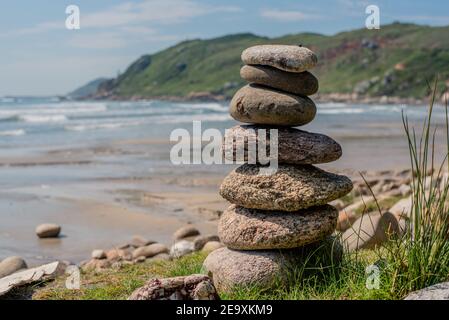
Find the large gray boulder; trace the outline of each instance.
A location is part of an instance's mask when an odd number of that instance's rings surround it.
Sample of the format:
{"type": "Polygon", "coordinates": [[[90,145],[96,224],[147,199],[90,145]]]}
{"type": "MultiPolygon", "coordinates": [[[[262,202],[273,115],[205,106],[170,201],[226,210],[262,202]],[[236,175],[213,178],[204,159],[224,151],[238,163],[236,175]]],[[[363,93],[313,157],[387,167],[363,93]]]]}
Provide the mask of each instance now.
{"type": "Polygon", "coordinates": [[[294,212],[266,211],[254,209],[249,209],[233,205],[225,210],[219,221],[218,230],[221,241],[230,249],[245,250],[276,249],[287,249],[300,247],[323,239],[333,233],[337,222],[338,212],[334,207],[327,205],[302,210],[294,212]]]}
{"type": "Polygon", "coordinates": [[[350,179],[344,176],[327,172],[311,165],[294,165],[280,164],[276,172],[271,175],[259,174],[260,167],[256,165],[244,164],[233,171],[224,179],[220,188],[220,192],[221,196],[230,202],[241,206],[247,208],[266,210],[296,211],[314,206],[320,206],[328,203],[347,194],[352,188],[352,183],[350,179]]]}
{"type": "Polygon", "coordinates": [[[431,286],[411,293],[403,299],[406,300],[449,300],[449,282],[446,282],[437,284],[431,286]]]}
{"type": "Polygon", "coordinates": [[[35,231],[37,236],[40,238],[55,238],[59,236],[61,229],[59,225],[51,223],[47,223],[37,226],[35,231]]]}
{"type": "Polygon", "coordinates": [[[317,268],[323,270],[322,268],[337,264],[341,261],[342,251],[340,244],[332,238],[329,238],[324,241],[295,249],[283,250],[268,250],[238,251],[226,248],[222,248],[212,251],[205,260],[203,264],[204,269],[212,279],[219,293],[231,291],[236,288],[256,288],[261,290],[274,288],[278,286],[284,286],[291,282],[293,275],[304,270],[303,268],[317,268]]]}
{"type": "Polygon", "coordinates": [[[386,212],[382,214],[377,213],[365,214],[355,221],[350,229],[346,230],[342,235],[342,240],[345,246],[349,251],[353,251],[361,249],[372,249],[381,245],[390,239],[390,237],[397,236],[401,233],[401,227],[400,222],[396,216],[389,212],[386,212]]]}
{"type": "Polygon", "coordinates": [[[25,261],[21,258],[17,256],[13,256],[5,259],[0,262],[0,278],[2,278],[12,274],[20,270],[28,268],[27,267],[27,265],[25,261]]]}

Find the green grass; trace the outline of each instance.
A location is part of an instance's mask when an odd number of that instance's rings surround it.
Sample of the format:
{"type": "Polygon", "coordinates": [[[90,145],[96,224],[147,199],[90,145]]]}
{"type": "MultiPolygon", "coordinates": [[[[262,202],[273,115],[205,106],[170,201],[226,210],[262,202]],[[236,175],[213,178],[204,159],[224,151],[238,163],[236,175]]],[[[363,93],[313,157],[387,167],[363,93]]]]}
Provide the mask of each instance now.
{"type": "Polygon", "coordinates": [[[99,272],[93,271],[82,272],[80,290],[74,290],[66,289],[64,276],[42,287],[37,288],[32,299],[43,300],[110,300],[125,299],[136,289],[144,285],[150,278],[157,277],[170,277],[193,274],[201,272],[202,263],[206,256],[201,253],[196,253],[175,261],[157,261],[149,263],[144,263],[132,265],[124,265],[117,269],[113,268],[99,272]]]}

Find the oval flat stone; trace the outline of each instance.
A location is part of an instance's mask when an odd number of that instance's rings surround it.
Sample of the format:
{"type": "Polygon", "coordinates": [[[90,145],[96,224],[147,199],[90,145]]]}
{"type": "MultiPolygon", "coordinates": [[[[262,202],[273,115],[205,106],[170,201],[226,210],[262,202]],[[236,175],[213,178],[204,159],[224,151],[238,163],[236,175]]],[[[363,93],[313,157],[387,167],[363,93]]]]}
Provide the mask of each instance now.
{"type": "Polygon", "coordinates": [[[335,229],[338,215],[338,211],[333,207],[329,205],[320,206],[293,212],[269,211],[253,209],[248,209],[240,206],[232,205],[223,213],[219,220],[218,229],[219,236],[222,242],[230,249],[245,250],[278,249],[287,249],[300,247],[323,239],[333,233],[335,229]]]}
{"type": "Polygon", "coordinates": [[[264,134],[266,138],[264,157],[270,155],[270,130],[276,129],[278,134],[278,163],[301,164],[315,164],[332,162],[340,158],[342,154],[341,146],[335,141],[326,135],[315,133],[311,133],[297,129],[281,127],[276,128],[257,125],[238,125],[226,131],[225,139],[228,143],[223,144],[222,150],[225,158],[234,161],[240,160],[249,161],[249,159],[258,160],[257,154],[248,154],[248,150],[254,150],[248,141],[253,141],[253,144],[258,146],[258,150],[263,150],[261,145],[259,145],[259,134],[264,134]],[[237,149],[244,148],[243,159],[237,159],[237,149]],[[265,133],[258,131],[265,128],[265,133]],[[237,137],[241,138],[239,141],[237,137]]]}
{"type": "Polygon", "coordinates": [[[236,287],[240,288],[245,287],[256,287],[259,289],[270,289],[279,286],[284,286],[291,283],[290,275],[294,274],[292,271],[298,268],[298,265],[309,268],[326,267],[337,264],[341,261],[342,251],[341,245],[334,238],[330,237],[322,241],[295,249],[277,250],[238,251],[226,248],[222,248],[215,250],[209,254],[203,264],[204,269],[213,280],[214,284],[219,292],[228,292],[232,290],[236,287]]]}
{"type": "Polygon", "coordinates": [[[315,206],[323,205],[343,196],[351,191],[353,186],[351,180],[344,176],[327,172],[311,165],[296,165],[280,164],[276,172],[271,175],[259,174],[260,167],[256,165],[244,164],[231,172],[223,181],[220,187],[220,195],[232,203],[248,208],[267,210],[295,211],[315,206]]]}
{"type": "Polygon", "coordinates": [[[285,71],[294,72],[302,72],[310,69],[316,66],[317,62],[317,56],[310,50],[304,47],[291,45],[258,45],[246,49],[242,52],[241,59],[245,64],[254,65],[268,65],[285,71]]]}
{"type": "Polygon", "coordinates": [[[316,112],[316,107],[313,101],[309,98],[295,95],[255,84],[251,84],[245,86],[236,92],[230,104],[230,114],[235,120],[247,123],[274,125],[283,126],[297,126],[304,125],[310,122],[314,119],[316,112]]]}
{"type": "Polygon", "coordinates": [[[319,85],[317,78],[312,74],[306,71],[300,73],[286,72],[269,66],[253,65],[245,65],[240,69],[240,74],[243,79],[249,82],[263,85],[295,94],[300,95],[314,95],[318,90],[319,85]]]}

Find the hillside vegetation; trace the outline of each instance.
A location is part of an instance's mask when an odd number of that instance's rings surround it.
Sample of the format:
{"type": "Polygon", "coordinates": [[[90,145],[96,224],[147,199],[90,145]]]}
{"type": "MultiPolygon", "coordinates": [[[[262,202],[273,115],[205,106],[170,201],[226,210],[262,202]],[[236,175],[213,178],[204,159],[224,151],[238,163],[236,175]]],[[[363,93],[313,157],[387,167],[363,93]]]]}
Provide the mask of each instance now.
{"type": "Polygon", "coordinates": [[[337,34],[332,36],[310,33],[299,33],[276,38],[261,37],[250,33],[232,35],[206,40],[193,40],[185,41],[152,55],[144,55],[130,65],[124,73],[114,79],[103,82],[100,86],[96,96],[128,98],[135,96],[147,98],[165,96],[185,97],[200,92],[204,92],[229,98],[245,82],[239,78],[239,70],[242,65],[240,58],[241,51],[253,45],[270,43],[285,44],[301,44],[315,51],[319,58],[319,65],[312,71],[320,80],[320,93],[355,93],[368,96],[392,96],[414,98],[421,98],[429,94],[427,85],[438,73],[440,80],[440,91],[444,92],[449,84],[449,27],[430,27],[411,24],[395,23],[383,26],[379,30],[361,29],[337,34]]]}

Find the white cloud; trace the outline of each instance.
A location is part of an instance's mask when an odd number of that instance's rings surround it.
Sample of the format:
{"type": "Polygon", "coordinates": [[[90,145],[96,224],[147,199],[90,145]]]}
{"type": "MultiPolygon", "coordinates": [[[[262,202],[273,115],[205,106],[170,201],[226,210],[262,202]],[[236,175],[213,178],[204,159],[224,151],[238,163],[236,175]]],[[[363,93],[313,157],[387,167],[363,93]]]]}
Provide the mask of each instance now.
{"type": "Polygon", "coordinates": [[[265,18],[278,21],[285,22],[299,21],[312,20],[321,18],[320,16],[315,14],[305,13],[301,11],[291,11],[275,9],[264,9],[260,11],[260,15],[265,18]]]}
{"type": "Polygon", "coordinates": [[[101,27],[101,28],[127,25],[131,24],[146,23],[170,24],[182,22],[188,19],[204,15],[220,12],[233,12],[240,11],[240,8],[233,6],[212,6],[203,4],[190,0],[146,0],[138,3],[130,2],[115,6],[103,11],[86,15],[81,19],[82,26],[86,28],[101,27]]]}

